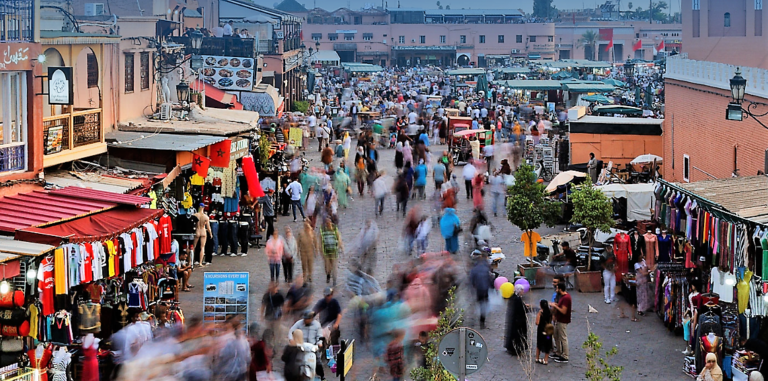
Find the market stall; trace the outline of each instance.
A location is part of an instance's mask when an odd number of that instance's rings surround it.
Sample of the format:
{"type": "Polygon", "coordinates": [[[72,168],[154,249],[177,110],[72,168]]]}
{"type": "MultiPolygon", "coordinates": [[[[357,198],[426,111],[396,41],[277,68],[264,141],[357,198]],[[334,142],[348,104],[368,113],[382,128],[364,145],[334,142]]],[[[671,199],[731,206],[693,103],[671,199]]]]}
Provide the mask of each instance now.
{"type": "Polygon", "coordinates": [[[672,183],[662,180],[655,186],[654,222],[662,229],[660,234],[645,233],[646,263],[651,259],[657,263],[652,284],[656,310],[668,329],[680,334],[689,346],[684,359],[684,373],[694,376],[701,372],[708,352],[714,353],[718,364],[726,374],[732,374],[735,379],[745,380],[749,373],[760,369],[764,374],[768,367],[755,354],[767,339],[759,327],[767,322],[764,281],[768,275],[768,251],[762,250],[768,241],[768,210],[765,206],[765,193],[768,188],[768,176],[755,176],[703,181],[692,183],[672,183]],[[741,348],[754,352],[747,356],[741,348]]]}
{"type": "Polygon", "coordinates": [[[641,184],[609,184],[596,187],[600,190],[609,198],[618,199],[625,199],[626,207],[623,214],[627,221],[636,221],[649,220],[651,217],[651,211],[653,208],[654,190],[655,184],[651,183],[645,183],[641,184]]]}

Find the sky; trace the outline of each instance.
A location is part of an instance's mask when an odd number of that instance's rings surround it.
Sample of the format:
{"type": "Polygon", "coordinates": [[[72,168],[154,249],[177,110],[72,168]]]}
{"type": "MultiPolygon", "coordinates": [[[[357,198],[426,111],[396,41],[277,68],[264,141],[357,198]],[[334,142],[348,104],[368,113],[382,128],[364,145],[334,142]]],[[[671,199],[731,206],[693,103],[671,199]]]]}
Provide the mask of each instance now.
{"type": "MultiPolygon", "coordinates": [[[[315,6],[329,10],[334,10],[343,7],[348,7],[352,9],[358,9],[364,7],[367,3],[376,6],[381,6],[381,0],[376,1],[372,0],[296,0],[310,10],[315,6]]],[[[521,9],[527,13],[532,12],[533,0],[472,0],[472,8],[477,9],[521,9]]],[[[602,4],[606,0],[553,0],[553,5],[562,10],[569,9],[596,8],[598,4],[602,4]]],[[[402,7],[436,9],[436,1],[428,0],[412,1],[400,0],[402,7]]],[[[460,9],[467,6],[467,2],[462,0],[440,0],[443,6],[450,5],[452,9],[460,9]]],[[[645,0],[633,0],[633,9],[640,7],[647,10],[651,1],[645,0]]],[[[678,12],[680,8],[680,0],[666,0],[667,4],[671,5],[672,13],[678,12]]],[[[255,0],[255,2],[272,7],[278,3],[268,0],[255,0]]],[[[396,8],[398,0],[384,0],[389,8],[396,8]]],[[[628,10],[629,0],[621,0],[621,11],[628,10]]]]}

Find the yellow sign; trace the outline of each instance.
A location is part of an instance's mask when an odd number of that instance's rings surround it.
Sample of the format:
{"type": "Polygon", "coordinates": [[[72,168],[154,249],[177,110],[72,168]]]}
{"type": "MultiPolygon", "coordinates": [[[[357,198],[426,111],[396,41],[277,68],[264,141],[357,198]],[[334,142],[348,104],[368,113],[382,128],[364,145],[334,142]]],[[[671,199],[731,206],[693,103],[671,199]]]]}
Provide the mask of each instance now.
{"type": "Polygon", "coordinates": [[[354,345],[354,341],[351,341],[347,347],[344,353],[344,367],[343,374],[345,377],[351,368],[353,363],[354,345]]]}
{"type": "Polygon", "coordinates": [[[302,145],[303,133],[303,129],[302,128],[298,128],[292,127],[289,132],[289,143],[295,146],[296,147],[301,147],[302,145]]]}

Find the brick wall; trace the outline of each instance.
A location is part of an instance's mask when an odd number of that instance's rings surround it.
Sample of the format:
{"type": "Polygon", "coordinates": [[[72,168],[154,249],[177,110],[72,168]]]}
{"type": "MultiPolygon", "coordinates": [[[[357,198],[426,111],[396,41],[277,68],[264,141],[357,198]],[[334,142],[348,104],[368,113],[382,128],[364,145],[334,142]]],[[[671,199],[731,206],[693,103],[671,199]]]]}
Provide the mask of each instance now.
{"type": "MultiPolygon", "coordinates": [[[[686,153],[690,158],[690,174],[689,178],[690,182],[711,179],[704,171],[718,178],[729,178],[734,169],[734,155],[742,176],[753,176],[765,167],[765,151],[768,147],[768,131],[752,119],[746,119],[740,122],[725,120],[725,113],[730,97],[729,91],[668,79],[665,86],[666,102],[666,110],[663,140],[664,148],[664,176],[667,180],[682,182],[684,157],[686,153]]],[[[762,106],[757,109],[758,114],[768,111],[768,106],[762,106]]],[[[768,103],[766,99],[752,98],[746,97],[752,101],[768,103]]],[[[763,121],[768,122],[768,117],[763,121]]]]}

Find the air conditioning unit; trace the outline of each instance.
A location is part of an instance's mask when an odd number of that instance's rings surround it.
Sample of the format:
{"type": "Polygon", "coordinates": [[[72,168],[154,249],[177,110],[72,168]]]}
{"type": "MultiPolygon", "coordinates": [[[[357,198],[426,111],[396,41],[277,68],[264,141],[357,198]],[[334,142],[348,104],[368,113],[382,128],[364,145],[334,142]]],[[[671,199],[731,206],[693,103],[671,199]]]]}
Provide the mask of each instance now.
{"type": "Polygon", "coordinates": [[[103,15],[104,13],[104,3],[85,3],[84,15],[87,16],[96,16],[103,15]]]}
{"type": "Polygon", "coordinates": [[[512,49],[511,52],[511,54],[518,54],[520,52],[519,49],[512,49]]]}
{"type": "Polygon", "coordinates": [[[383,44],[387,44],[387,40],[385,39],[383,39],[382,42],[383,44]]]}
{"type": "Polygon", "coordinates": [[[160,119],[163,120],[170,120],[172,116],[172,104],[170,103],[162,103],[160,109],[160,119]]]}
{"type": "Polygon", "coordinates": [[[413,44],[414,43],[417,41],[414,39],[411,40],[413,44]]]}

